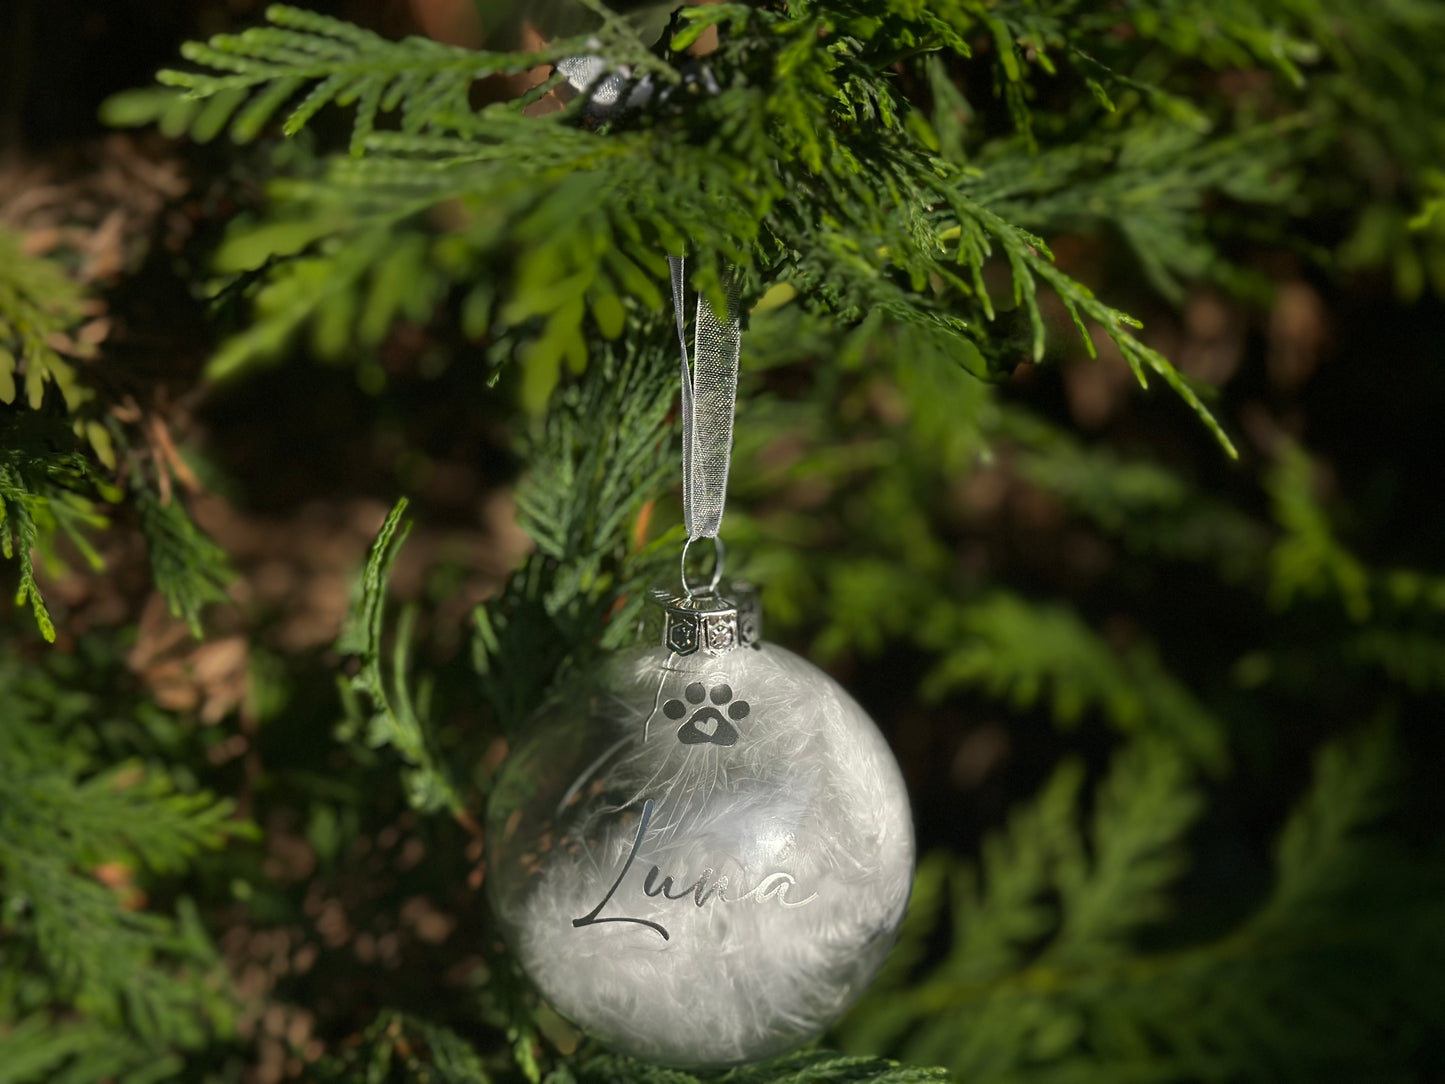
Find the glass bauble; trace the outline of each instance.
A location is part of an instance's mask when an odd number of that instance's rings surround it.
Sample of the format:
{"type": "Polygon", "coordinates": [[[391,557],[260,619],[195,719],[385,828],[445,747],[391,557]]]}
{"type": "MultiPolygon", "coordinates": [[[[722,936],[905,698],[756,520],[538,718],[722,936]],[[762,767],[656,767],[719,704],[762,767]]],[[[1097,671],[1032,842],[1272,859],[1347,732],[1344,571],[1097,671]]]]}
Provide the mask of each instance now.
{"type": "Polygon", "coordinates": [[[549,1003],[584,1030],[625,1053],[669,1065],[719,1066],[774,1056],[815,1037],[857,998],[889,952],[904,914],[914,868],[914,841],[906,791],[892,753],[866,713],[834,680],[804,659],[773,644],[755,644],[714,652],[643,648],[610,657],[539,714],[510,755],[494,790],[488,816],[488,892],[509,945],[549,1003]]]}

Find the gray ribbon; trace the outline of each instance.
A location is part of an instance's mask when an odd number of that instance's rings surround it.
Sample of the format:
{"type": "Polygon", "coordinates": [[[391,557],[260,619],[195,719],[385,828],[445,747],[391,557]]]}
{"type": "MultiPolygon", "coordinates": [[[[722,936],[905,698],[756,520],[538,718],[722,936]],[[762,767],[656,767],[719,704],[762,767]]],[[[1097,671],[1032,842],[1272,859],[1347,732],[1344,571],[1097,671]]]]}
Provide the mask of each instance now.
{"type": "Polygon", "coordinates": [[[724,510],[731,451],[741,340],[739,287],[736,277],[729,271],[726,276],[726,315],[721,321],[701,294],[697,299],[693,356],[690,363],[686,334],[684,256],[669,256],[674,309],[681,353],[683,444],[683,491],[684,519],[689,541],[706,537],[717,539],[724,510]]]}

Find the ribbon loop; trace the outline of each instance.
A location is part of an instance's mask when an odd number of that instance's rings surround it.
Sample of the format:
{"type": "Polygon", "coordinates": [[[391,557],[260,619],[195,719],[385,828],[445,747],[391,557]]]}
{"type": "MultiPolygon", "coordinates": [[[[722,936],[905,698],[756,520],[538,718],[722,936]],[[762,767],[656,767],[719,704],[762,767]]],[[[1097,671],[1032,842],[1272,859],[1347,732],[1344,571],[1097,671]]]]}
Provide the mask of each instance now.
{"type": "Polygon", "coordinates": [[[740,352],[741,330],[739,284],[730,270],[726,275],[726,313],[720,320],[704,296],[698,295],[694,332],[694,345],[690,363],[686,332],[684,256],[669,256],[674,309],[681,353],[681,405],[683,425],[683,492],[684,520],[689,540],[718,536],[726,500],[726,487],[730,461],[740,352]]]}

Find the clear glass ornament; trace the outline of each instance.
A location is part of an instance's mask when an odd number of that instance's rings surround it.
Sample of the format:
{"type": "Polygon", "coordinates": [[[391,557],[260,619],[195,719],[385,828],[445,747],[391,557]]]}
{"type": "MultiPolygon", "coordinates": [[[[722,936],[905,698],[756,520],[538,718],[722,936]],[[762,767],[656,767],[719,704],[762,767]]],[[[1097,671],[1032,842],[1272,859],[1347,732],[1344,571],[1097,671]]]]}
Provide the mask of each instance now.
{"type": "Polygon", "coordinates": [[[757,642],[755,604],[746,592],[725,587],[723,595],[662,599],[665,646],[638,649],[609,658],[541,712],[509,757],[493,794],[488,817],[488,892],[509,945],[549,1003],[579,1026],[620,1051],[667,1065],[720,1066],[774,1056],[815,1037],[861,994],[892,946],[906,906],[914,865],[914,839],[906,792],[892,753],[865,711],[827,674],[784,648],[757,642]]]}

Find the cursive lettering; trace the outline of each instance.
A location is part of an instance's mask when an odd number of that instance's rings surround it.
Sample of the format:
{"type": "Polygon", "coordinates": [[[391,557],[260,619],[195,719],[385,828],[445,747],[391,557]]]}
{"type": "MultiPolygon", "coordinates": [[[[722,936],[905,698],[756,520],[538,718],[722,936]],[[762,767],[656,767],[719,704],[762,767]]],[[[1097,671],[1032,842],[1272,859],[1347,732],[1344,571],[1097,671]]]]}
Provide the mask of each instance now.
{"type": "MultiPolygon", "coordinates": [[[[721,903],[762,902],[773,899],[785,907],[801,907],[817,899],[817,892],[799,901],[787,900],[788,888],[796,888],[796,881],[791,875],[781,872],[771,873],[746,893],[733,898],[727,895],[728,877],[719,875],[714,881],[714,870],[708,867],[692,884],[680,891],[674,891],[674,878],[670,875],[664,875],[660,867],[653,864],[644,878],[642,890],[649,897],[661,896],[669,900],[682,900],[691,896],[696,906],[701,907],[714,898],[721,903]]],[[[664,926],[651,920],[625,916],[599,917],[626,878],[648,829],[654,810],[654,802],[648,798],[644,803],[641,817],[630,849],[619,874],[597,905],[585,915],[571,920],[575,928],[606,922],[621,922],[637,924],[653,930],[666,940],[670,940],[670,934],[664,926]]]]}
{"type": "Polygon", "coordinates": [[[794,902],[786,898],[787,888],[796,886],[794,879],[786,873],[777,872],[765,877],[760,883],[739,899],[763,901],[775,897],[780,904],[786,907],[798,907],[806,905],[817,898],[816,892],[801,900],[794,902]]]}
{"type": "Polygon", "coordinates": [[[634,841],[620,873],[597,906],[586,915],[572,920],[573,927],[579,927],[606,922],[626,922],[638,924],[655,930],[666,940],[670,939],[668,931],[660,924],[644,919],[625,917],[598,918],[599,913],[612,897],[630,869],[651,818],[653,809],[653,802],[649,799],[644,804],[642,815],[634,841]]]}

